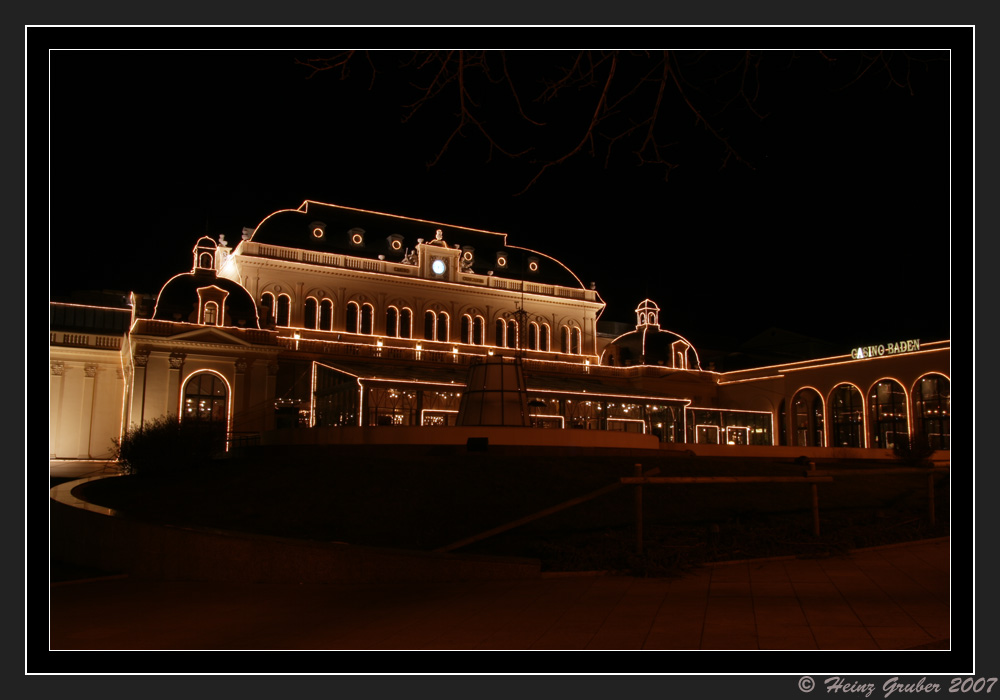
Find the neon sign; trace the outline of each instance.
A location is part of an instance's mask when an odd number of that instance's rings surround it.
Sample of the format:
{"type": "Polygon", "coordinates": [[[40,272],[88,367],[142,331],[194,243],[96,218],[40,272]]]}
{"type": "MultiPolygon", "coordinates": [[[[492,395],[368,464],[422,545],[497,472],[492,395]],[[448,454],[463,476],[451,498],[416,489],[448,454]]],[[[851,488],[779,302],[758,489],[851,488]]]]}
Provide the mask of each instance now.
{"type": "Polygon", "coordinates": [[[877,345],[861,347],[852,349],[850,355],[852,359],[861,359],[886,356],[918,351],[920,348],[920,342],[918,338],[908,340],[877,345]]]}

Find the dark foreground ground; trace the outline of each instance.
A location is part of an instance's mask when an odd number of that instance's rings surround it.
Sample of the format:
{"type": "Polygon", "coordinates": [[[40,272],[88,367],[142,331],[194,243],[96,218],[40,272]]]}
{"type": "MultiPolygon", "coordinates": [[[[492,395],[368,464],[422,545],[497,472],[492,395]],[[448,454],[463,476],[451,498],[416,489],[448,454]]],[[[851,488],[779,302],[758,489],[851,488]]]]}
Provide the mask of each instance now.
{"type": "MultiPolygon", "coordinates": [[[[158,474],[142,474],[91,482],[78,488],[77,495],[133,517],[181,525],[210,527],[278,536],[422,550],[443,548],[588,494],[605,490],[597,497],[451,551],[540,558],[543,571],[611,571],[640,576],[671,576],[707,562],[789,555],[818,559],[858,548],[939,537],[948,534],[949,475],[935,475],[936,525],[929,523],[926,474],[844,476],[819,486],[821,536],[813,536],[808,484],[704,484],[649,486],[643,488],[643,552],[637,553],[634,487],[612,487],[624,476],[633,476],[638,461],[645,472],[657,468],[660,476],[805,475],[804,465],[770,460],[738,460],[690,457],[560,456],[468,452],[456,450],[337,453],[320,460],[275,454],[230,459],[158,474]]],[[[107,573],[74,569],[54,562],[53,581],[107,573]]],[[[865,464],[820,463],[819,469],[864,468],[865,464]]]]}
{"type": "MultiPolygon", "coordinates": [[[[965,598],[951,599],[948,538],[817,559],[756,560],[699,567],[681,578],[552,573],[533,579],[392,584],[261,584],[232,582],[158,581],[122,577],[51,585],[49,593],[50,611],[49,648],[59,651],[45,659],[61,672],[204,671],[203,655],[67,654],[60,650],[393,650],[562,651],[643,650],[650,653],[583,655],[563,653],[532,659],[529,654],[393,654],[372,660],[355,654],[288,655],[228,654],[211,658],[211,672],[271,671],[318,673],[399,672],[600,673],[785,672],[834,663],[855,671],[929,674],[955,668],[958,659],[926,651],[951,649],[953,624],[964,641],[965,598]],[[776,653],[695,659],[692,655],[659,653],[655,650],[771,650],[776,653]],[[848,662],[844,650],[857,651],[848,662]]],[[[786,696],[801,695],[790,676],[786,696]]],[[[739,687],[727,692],[716,697],[739,696],[739,687]]]]}

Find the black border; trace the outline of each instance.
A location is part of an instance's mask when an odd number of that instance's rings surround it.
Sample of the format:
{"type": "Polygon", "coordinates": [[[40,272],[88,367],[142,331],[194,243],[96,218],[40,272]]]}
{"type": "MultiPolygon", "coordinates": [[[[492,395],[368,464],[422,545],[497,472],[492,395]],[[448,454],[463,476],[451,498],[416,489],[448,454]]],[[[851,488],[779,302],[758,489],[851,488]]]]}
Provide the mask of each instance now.
{"type": "MultiPolygon", "coordinates": [[[[674,672],[795,674],[822,667],[833,676],[838,668],[884,676],[887,672],[963,672],[989,676],[996,657],[984,645],[989,620],[996,620],[996,609],[980,596],[976,613],[978,639],[975,660],[972,645],[971,573],[965,566],[973,561],[971,509],[960,499],[953,502],[953,617],[952,650],[912,653],[784,652],[779,654],[738,652],[546,653],[512,652],[354,652],[72,653],[47,651],[47,633],[37,623],[46,607],[41,592],[46,568],[44,543],[36,533],[47,532],[47,514],[33,498],[26,517],[29,572],[26,582],[26,671],[31,674],[212,673],[314,673],[431,674],[476,673],[499,674],[546,673],[652,674],[674,672]]],[[[37,28],[26,29],[27,191],[31,204],[26,211],[26,233],[34,251],[40,240],[49,238],[40,212],[46,211],[47,141],[45,130],[47,107],[47,50],[52,46],[151,45],[176,46],[185,41],[240,46],[284,43],[286,35],[263,29],[37,28]]],[[[835,42],[838,47],[871,44],[867,37],[953,48],[953,280],[952,299],[961,308],[974,297],[971,276],[965,277],[965,260],[974,260],[972,182],[973,28],[964,27],[896,29],[818,27],[786,30],[758,29],[760,37],[788,35],[795,44],[835,42]]],[[[973,329],[964,313],[953,319],[953,383],[971,388],[975,379],[972,363],[973,329]]],[[[693,676],[661,678],[660,688],[680,691],[691,678],[690,690],[714,693],[747,692],[747,677],[713,675],[710,687],[693,676]]],[[[995,512],[984,477],[995,478],[984,469],[977,484],[980,562],[988,562],[992,540],[982,520],[995,512]]],[[[973,493],[974,455],[966,448],[953,449],[952,494],[973,493]]],[[[631,30],[612,29],[620,41],[640,44],[663,34],[648,27],[631,30]]],[[[601,688],[622,692],[614,678],[575,678],[571,684],[592,691],[601,688]]],[[[581,42],[591,35],[568,29],[540,30],[535,36],[581,42]]],[[[711,30],[712,44],[733,45],[725,37],[746,41],[746,29],[711,30]]],[[[955,395],[955,416],[972,414],[972,395],[955,395]]],[[[295,39],[306,45],[312,36],[332,38],[320,29],[302,29],[295,39]]],[[[984,565],[977,569],[977,591],[989,590],[991,583],[984,565]]],[[[391,35],[414,37],[413,29],[400,28],[391,35]]],[[[493,688],[506,687],[510,679],[497,679],[493,688]]],[[[694,30],[692,42],[710,34],[694,30]]],[[[990,427],[981,414],[976,427],[990,427]]],[[[28,468],[29,482],[34,485],[34,468],[28,468]]],[[[394,41],[385,34],[379,34],[381,41],[394,41]]]]}

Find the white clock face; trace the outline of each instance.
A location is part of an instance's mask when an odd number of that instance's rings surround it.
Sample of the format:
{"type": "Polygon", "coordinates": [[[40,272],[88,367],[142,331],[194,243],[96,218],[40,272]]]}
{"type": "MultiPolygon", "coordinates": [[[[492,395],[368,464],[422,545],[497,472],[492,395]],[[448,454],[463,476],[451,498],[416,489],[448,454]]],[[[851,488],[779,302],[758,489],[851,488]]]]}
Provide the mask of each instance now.
{"type": "Polygon", "coordinates": [[[439,259],[435,259],[431,264],[431,268],[434,274],[439,275],[443,274],[446,270],[446,266],[444,261],[439,259]]]}

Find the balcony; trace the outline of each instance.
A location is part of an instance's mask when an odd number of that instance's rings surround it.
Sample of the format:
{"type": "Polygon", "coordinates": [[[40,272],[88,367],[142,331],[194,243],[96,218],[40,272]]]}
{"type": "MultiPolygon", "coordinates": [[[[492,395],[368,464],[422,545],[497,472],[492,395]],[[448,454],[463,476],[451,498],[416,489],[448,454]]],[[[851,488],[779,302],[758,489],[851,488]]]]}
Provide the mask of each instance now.
{"type": "Polygon", "coordinates": [[[123,340],[123,336],[111,336],[91,333],[50,332],[50,346],[90,348],[115,351],[119,351],[123,340]]]}
{"type": "MultiPolygon", "coordinates": [[[[414,278],[419,278],[419,267],[396,261],[378,260],[269,245],[244,240],[238,249],[238,255],[230,258],[252,257],[295,262],[304,264],[414,278]]],[[[525,293],[600,303],[597,291],[535,283],[467,272],[458,272],[455,280],[460,284],[519,292],[523,289],[525,293]]]]}

